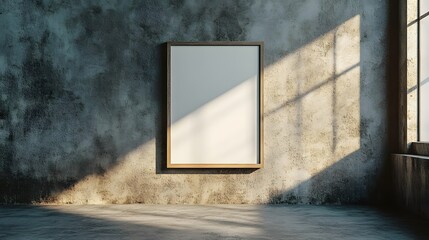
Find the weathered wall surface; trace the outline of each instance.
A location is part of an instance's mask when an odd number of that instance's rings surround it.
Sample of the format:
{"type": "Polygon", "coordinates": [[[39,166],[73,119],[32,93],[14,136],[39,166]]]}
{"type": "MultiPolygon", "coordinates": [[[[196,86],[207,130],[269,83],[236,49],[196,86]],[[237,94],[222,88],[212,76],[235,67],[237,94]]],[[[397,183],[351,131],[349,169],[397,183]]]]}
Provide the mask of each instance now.
{"type": "Polygon", "coordinates": [[[111,203],[261,203],[276,202],[299,203],[346,203],[371,201],[377,197],[377,183],[386,152],[386,36],[388,1],[360,0],[340,1],[185,1],[76,1],[72,3],[59,1],[1,1],[0,10],[0,202],[111,203]],[[258,170],[165,170],[165,41],[212,41],[216,40],[265,41],[265,168],[258,170]]]}
{"type": "Polygon", "coordinates": [[[406,80],[407,86],[406,84],[407,94],[406,104],[407,110],[406,114],[407,132],[406,130],[407,137],[406,142],[409,147],[412,142],[416,142],[418,138],[418,117],[417,108],[418,110],[417,102],[418,92],[417,94],[418,73],[418,69],[417,65],[418,61],[417,52],[417,25],[416,20],[418,15],[417,6],[417,0],[407,0],[406,3],[407,10],[406,11],[407,16],[406,21],[407,26],[406,30],[407,56],[407,60],[405,69],[407,73],[406,80]]]}

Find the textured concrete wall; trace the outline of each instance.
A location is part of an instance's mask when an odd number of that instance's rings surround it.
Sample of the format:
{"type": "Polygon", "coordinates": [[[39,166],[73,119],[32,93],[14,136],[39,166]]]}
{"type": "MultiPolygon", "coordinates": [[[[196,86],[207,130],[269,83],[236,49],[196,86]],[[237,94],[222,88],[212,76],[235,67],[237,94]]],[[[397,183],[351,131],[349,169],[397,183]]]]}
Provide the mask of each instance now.
{"type": "Polygon", "coordinates": [[[406,30],[407,52],[407,62],[406,67],[407,75],[406,79],[407,87],[406,85],[407,91],[406,107],[407,109],[406,115],[407,127],[407,138],[406,140],[409,147],[411,142],[415,142],[419,139],[417,138],[418,132],[418,125],[417,108],[418,110],[417,99],[418,95],[417,90],[418,77],[417,70],[417,57],[417,25],[418,25],[416,21],[418,13],[417,8],[417,0],[406,0],[407,7],[407,26],[406,30]]]}
{"type": "Polygon", "coordinates": [[[289,1],[181,1],[7,1],[0,3],[0,202],[109,203],[266,203],[270,202],[305,203],[345,203],[370,201],[377,198],[377,183],[386,152],[386,38],[388,1],[361,0],[289,1]],[[165,41],[212,41],[216,40],[265,41],[265,168],[258,170],[165,170],[165,96],[166,92],[165,41]]]}

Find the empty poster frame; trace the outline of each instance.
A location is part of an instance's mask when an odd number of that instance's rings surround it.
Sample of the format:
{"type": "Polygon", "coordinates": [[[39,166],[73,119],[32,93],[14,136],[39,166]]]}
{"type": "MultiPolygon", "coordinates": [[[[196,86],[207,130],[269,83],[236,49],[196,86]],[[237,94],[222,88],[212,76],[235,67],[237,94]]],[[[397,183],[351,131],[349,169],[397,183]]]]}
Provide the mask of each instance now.
{"type": "Polygon", "coordinates": [[[264,164],[263,155],[263,57],[264,53],[263,42],[167,42],[167,168],[262,168],[264,164]]]}

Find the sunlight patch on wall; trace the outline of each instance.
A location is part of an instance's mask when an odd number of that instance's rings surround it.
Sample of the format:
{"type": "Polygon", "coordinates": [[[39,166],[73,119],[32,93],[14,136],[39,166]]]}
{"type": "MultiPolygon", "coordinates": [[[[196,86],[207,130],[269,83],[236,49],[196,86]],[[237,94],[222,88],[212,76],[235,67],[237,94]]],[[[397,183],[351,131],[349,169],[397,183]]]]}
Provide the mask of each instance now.
{"type": "Polygon", "coordinates": [[[406,79],[407,83],[407,107],[406,105],[407,113],[407,135],[407,143],[415,142],[419,139],[417,137],[418,127],[418,103],[417,83],[418,81],[417,76],[418,76],[417,69],[418,58],[417,37],[417,17],[417,6],[418,0],[414,0],[412,1],[407,1],[407,66],[407,75],[406,79]]]}
{"type": "Polygon", "coordinates": [[[145,196],[149,182],[146,183],[145,175],[155,172],[155,164],[144,164],[145,159],[155,159],[155,141],[151,140],[117,159],[117,165],[104,174],[100,175],[95,174],[87,176],[71,188],[60,193],[53,197],[56,203],[93,204],[118,203],[130,203],[129,197],[141,194],[145,196]],[[112,201],[112,196],[116,196],[113,200],[112,201]]]}
{"type": "Polygon", "coordinates": [[[275,162],[267,162],[265,166],[274,168],[283,163],[298,161],[302,163],[299,169],[290,169],[289,165],[284,166],[285,175],[290,175],[290,181],[283,181],[281,186],[284,190],[291,189],[321,172],[360,149],[360,34],[360,16],[357,15],[314,41],[291,53],[281,60],[268,67],[266,73],[266,78],[282,83],[281,90],[268,89],[272,87],[280,87],[267,84],[268,92],[277,92],[277,94],[266,96],[266,138],[271,147],[266,150],[267,155],[283,156],[275,162]],[[283,125],[276,125],[280,118],[285,118],[288,122],[283,125]],[[287,149],[284,153],[270,152],[287,149]]]}
{"type": "Polygon", "coordinates": [[[72,187],[53,196],[45,203],[66,204],[127,204],[131,203],[164,204],[190,203],[197,204],[236,203],[244,203],[249,201],[245,199],[254,199],[253,192],[247,191],[249,188],[254,189],[255,180],[246,180],[244,187],[236,187],[235,182],[244,180],[245,174],[240,175],[228,174],[203,174],[199,175],[177,174],[154,174],[156,171],[156,140],[152,139],[122,156],[116,160],[117,164],[104,174],[95,174],[88,176],[81,180],[72,187]],[[234,194],[241,194],[235,197],[234,194]]]}

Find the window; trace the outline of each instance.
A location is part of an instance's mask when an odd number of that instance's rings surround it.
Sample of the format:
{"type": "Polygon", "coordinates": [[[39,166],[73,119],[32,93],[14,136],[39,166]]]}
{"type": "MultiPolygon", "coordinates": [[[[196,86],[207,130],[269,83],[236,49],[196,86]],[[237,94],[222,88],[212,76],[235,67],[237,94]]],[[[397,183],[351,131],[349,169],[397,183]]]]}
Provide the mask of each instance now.
{"type": "Polygon", "coordinates": [[[429,16],[429,0],[418,0],[417,13],[418,17],[417,22],[417,33],[418,37],[417,48],[418,53],[417,66],[417,77],[418,85],[417,83],[418,97],[418,141],[429,141],[429,16]]]}

